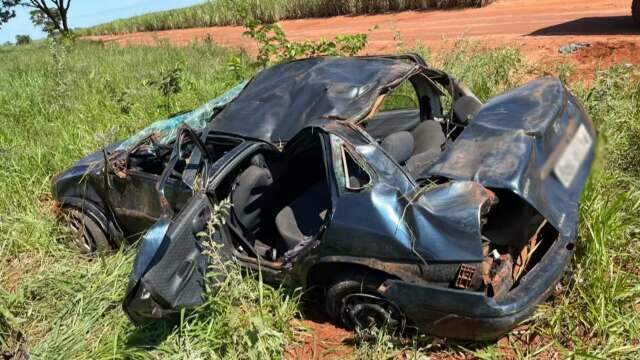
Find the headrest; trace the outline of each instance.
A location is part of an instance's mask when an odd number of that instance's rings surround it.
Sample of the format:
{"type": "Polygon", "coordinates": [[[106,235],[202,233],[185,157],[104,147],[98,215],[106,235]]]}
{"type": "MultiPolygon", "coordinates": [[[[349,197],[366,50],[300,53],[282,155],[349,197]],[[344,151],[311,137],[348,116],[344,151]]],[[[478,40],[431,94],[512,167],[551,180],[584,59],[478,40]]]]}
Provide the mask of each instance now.
{"type": "Polygon", "coordinates": [[[399,163],[401,164],[407,161],[413,154],[415,145],[413,135],[407,131],[401,131],[388,135],[390,136],[385,137],[381,144],[382,148],[393,158],[399,163]]]}
{"type": "Polygon", "coordinates": [[[258,153],[251,158],[250,163],[252,165],[259,166],[257,167],[266,168],[267,166],[267,164],[265,159],[263,155],[258,153]]]}
{"type": "Polygon", "coordinates": [[[482,103],[476,98],[472,96],[463,96],[455,101],[454,106],[454,112],[458,120],[462,125],[466,125],[475,117],[482,107],[482,103]]]}

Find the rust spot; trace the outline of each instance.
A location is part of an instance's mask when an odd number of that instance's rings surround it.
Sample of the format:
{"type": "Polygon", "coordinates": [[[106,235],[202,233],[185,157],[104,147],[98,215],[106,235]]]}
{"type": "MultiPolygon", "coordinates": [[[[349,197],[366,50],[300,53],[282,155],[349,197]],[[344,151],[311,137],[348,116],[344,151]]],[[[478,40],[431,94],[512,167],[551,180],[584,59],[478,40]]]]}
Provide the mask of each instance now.
{"type": "Polygon", "coordinates": [[[53,216],[56,217],[56,218],[60,216],[62,205],[58,200],[53,200],[50,207],[50,211],[53,216]]]}
{"type": "Polygon", "coordinates": [[[128,175],[127,172],[127,164],[126,160],[121,158],[117,158],[111,162],[111,167],[115,175],[119,177],[119,178],[126,179],[128,175]]]}
{"type": "Polygon", "coordinates": [[[483,282],[487,288],[488,295],[495,298],[499,298],[507,294],[509,290],[513,287],[514,282],[513,277],[513,260],[510,254],[504,254],[495,259],[493,256],[487,256],[481,265],[483,282]]]}
{"type": "Polygon", "coordinates": [[[492,271],[493,274],[490,285],[494,298],[500,298],[507,294],[514,284],[513,277],[513,261],[511,255],[507,254],[505,255],[501,255],[499,259],[493,263],[496,265],[492,271]]]}

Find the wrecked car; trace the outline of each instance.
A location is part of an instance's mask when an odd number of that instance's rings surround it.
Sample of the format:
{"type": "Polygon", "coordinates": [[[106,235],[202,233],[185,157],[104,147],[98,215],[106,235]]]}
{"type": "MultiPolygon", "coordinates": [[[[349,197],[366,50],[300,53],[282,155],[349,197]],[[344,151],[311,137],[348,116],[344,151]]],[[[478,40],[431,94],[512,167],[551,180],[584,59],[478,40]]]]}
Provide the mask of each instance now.
{"type": "Polygon", "coordinates": [[[229,202],[224,221],[211,236],[224,257],[261,272],[266,281],[303,289],[322,288],[326,313],[337,323],[349,328],[383,326],[399,329],[415,328],[434,335],[462,339],[494,339],[531,315],[537,305],[547,298],[561,278],[575,249],[579,197],[591,170],[596,139],[592,123],[581,105],[557,78],[541,78],[497,96],[484,105],[454,77],[430,67],[417,55],[343,58],[321,57],[287,62],[269,68],[198,109],[155,124],[130,139],[109,146],[84,158],[54,179],[53,192],[68,220],[78,229],[76,240],[82,252],[102,251],[141,237],[123,308],[134,323],[170,318],[203,302],[205,276],[211,259],[204,254],[201,234],[212,220],[217,204],[229,202]]]}

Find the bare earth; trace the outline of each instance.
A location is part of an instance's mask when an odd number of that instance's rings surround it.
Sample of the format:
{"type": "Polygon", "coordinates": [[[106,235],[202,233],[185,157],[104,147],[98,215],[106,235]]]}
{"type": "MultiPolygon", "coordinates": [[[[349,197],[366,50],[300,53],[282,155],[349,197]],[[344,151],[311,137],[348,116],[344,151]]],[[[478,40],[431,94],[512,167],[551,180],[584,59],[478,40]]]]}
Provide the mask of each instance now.
{"type": "MultiPolygon", "coordinates": [[[[591,80],[594,70],[618,63],[631,63],[640,65],[640,27],[633,24],[631,17],[631,0],[499,0],[485,8],[442,11],[407,12],[367,16],[345,16],[329,18],[284,21],[280,23],[291,40],[331,38],[341,34],[369,33],[369,45],[365,53],[373,54],[395,52],[399,44],[395,37],[399,34],[404,45],[409,47],[419,41],[436,52],[451,47],[457,39],[469,39],[490,47],[515,46],[521,49],[531,64],[549,64],[561,62],[571,62],[575,68],[574,80],[591,80]],[[592,45],[569,55],[561,55],[558,50],[562,45],[576,42],[585,42],[592,45]]],[[[90,37],[88,39],[125,45],[151,45],[166,41],[179,45],[186,45],[193,41],[209,38],[221,45],[237,48],[243,48],[255,53],[255,44],[242,36],[243,27],[213,27],[146,33],[90,37]]],[[[340,358],[351,353],[346,343],[352,341],[353,334],[335,327],[324,319],[301,320],[298,324],[311,330],[299,338],[300,343],[287,350],[287,357],[312,359],[327,358],[340,358]]]]}
{"type": "MultiPolygon", "coordinates": [[[[418,41],[435,51],[452,46],[457,39],[465,38],[479,42],[489,47],[506,45],[520,47],[530,62],[572,61],[579,73],[592,74],[595,68],[605,67],[613,63],[631,63],[640,64],[640,55],[637,51],[640,44],[640,27],[634,26],[631,17],[631,0],[499,0],[485,8],[442,11],[416,11],[366,16],[348,16],[284,21],[280,22],[290,39],[297,40],[331,38],[340,34],[369,33],[369,45],[365,52],[375,54],[397,51],[398,42],[394,38],[399,33],[404,46],[411,46],[418,41]],[[568,56],[561,56],[558,51],[559,47],[572,42],[585,42],[593,45],[568,56]]],[[[126,45],[148,45],[166,41],[174,44],[185,45],[193,41],[209,38],[221,45],[255,51],[255,44],[250,40],[242,36],[243,27],[229,26],[88,37],[89,39],[126,45]]]]}

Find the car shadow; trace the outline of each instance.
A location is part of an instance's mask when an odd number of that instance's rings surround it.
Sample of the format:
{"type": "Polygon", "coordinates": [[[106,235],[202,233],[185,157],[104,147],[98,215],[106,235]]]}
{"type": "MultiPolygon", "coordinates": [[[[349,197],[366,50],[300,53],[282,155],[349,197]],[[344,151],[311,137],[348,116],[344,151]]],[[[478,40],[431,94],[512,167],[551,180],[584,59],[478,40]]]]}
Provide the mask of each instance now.
{"type": "Polygon", "coordinates": [[[530,33],[526,36],[555,36],[578,35],[640,35],[640,27],[633,20],[631,16],[608,16],[606,17],[586,17],[542,28],[530,33]]]}
{"type": "Polygon", "coordinates": [[[129,349],[140,349],[151,350],[157,348],[161,343],[165,341],[170,334],[175,331],[177,325],[176,325],[175,321],[159,321],[159,322],[143,326],[138,326],[126,337],[125,347],[129,349]]]}

